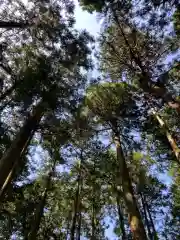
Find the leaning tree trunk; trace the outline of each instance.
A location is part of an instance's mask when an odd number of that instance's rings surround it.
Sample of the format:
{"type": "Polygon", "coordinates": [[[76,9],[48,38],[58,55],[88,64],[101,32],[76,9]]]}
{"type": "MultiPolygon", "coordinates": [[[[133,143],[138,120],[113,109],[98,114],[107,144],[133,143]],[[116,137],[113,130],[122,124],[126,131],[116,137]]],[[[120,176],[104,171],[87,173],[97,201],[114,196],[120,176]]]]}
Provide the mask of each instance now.
{"type": "Polygon", "coordinates": [[[169,143],[175,156],[177,160],[177,163],[180,164],[180,150],[177,145],[175,140],[171,134],[165,122],[166,121],[162,121],[164,120],[153,110],[153,114],[158,122],[160,126],[164,131],[168,140],[169,143]]]}
{"type": "Polygon", "coordinates": [[[116,124],[112,123],[113,127],[114,137],[114,141],[116,146],[117,158],[118,163],[119,161],[120,171],[120,176],[122,180],[123,197],[124,199],[127,210],[129,217],[129,222],[132,234],[134,240],[147,240],[146,232],[144,227],[143,224],[141,217],[136,201],[134,194],[128,169],[123,152],[121,145],[119,134],[116,124]]]}
{"type": "MultiPolygon", "coordinates": [[[[17,167],[18,162],[15,162],[11,170],[8,175],[8,177],[7,177],[5,182],[1,188],[0,191],[0,202],[4,197],[4,193],[5,195],[6,190],[11,182],[17,174],[18,170],[18,165],[17,167]]],[[[34,134],[34,132],[32,132],[27,141],[25,145],[21,155],[20,154],[20,159],[22,162],[22,158],[25,156],[27,149],[34,134]]]]}
{"type": "Polygon", "coordinates": [[[44,191],[42,195],[41,199],[38,205],[34,216],[33,221],[31,224],[31,229],[29,234],[27,240],[36,240],[37,238],[37,236],[41,222],[41,220],[43,216],[44,208],[46,203],[47,195],[47,194],[50,186],[52,174],[52,172],[51,170],[47,177],[45,190],[44,191]]]}
{"type": "Polygon", "coordinates": [[[26,151],[26,144],[29,139],[30,135],[32,137],[31,133],[35,131],[39,124],[45,110],[45,104],[41,101],[35,108],[32,114],[26,121],[15,139],[12,143],[10,147],[4,154],[0,161],[0,190],[8,180],[8,176],[12,173],[10,172],[13,171],[14,166],[18,167],[20,164],[20,158],[22,154],[26,151]]]}

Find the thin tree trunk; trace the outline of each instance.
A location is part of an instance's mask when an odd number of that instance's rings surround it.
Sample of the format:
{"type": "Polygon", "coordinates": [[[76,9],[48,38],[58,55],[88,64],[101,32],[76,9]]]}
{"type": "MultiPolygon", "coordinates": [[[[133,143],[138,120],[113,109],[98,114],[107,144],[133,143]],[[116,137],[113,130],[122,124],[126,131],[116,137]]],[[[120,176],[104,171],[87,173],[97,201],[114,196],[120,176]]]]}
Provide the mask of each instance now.
{"type": "Polygon", "coordinates": [[[28,240],[36,240],[37,238],[37,236],[39,229],[42,217],[43,217],[44,208],[46,203],[47,195],[47,194],[50,186],[52,174],[52,171],[49,172],[51,173],[49,173],[47,178],[46,183],[45,191],[44,191],[40,201],[35,212],[34,218],[32,224],[31,223],[31,228],[30,232],[28,236],[28,240]]]}
{"type": "Polygon", "coordinates": [[[91,223],[92,221],[91,225],[92,225],[91,240],[96,240],[95,234],[96,236],[96,231],[95,216],[95,205],[94,207],[95,203],[95,200],[93,195],[92,208],[92,218],[91,223]]]}
{"type": "Polygon", "coordinates": [[[45,108],[45,104],[41,101],[35,108],[32,114],[25,122],[23,127],[21,128],[19,133],[18,133],[16,138],[12,143],[10,147],[4,154],[0,161],[0,189],[1,189],[7,180],[9,175],[13,169],[15,165],[18,167],[20,163],[20,156],[22,155],[26,148],[25,149],[26,144],[30,137],[32,132],[35,131],[38,126],[44,112],[45,108]]]}
{"type": "Polygon", "coordinates": [[[23,22],[8,21],[0,21],[0,28],[10,28],[8,29],[17,28],[25,28],[30,25],[28,24],[30,23],[23,21],[25,22],[21,21],[23,22]]]}
{"type": "Polygon", "coordinates": [[[150,221],[153,232],[153,240],[158,240],[158,237],[155,227],[151,214],[148,203],[147,203],[145,195],[144,196],[144,201],[147,211],[147,212],[149,216],[150,221]]]}
{"type": "Polygon", "coordinates": [[[124,156],[121,145],[119,134],[117,127],[115,123],[113,123],[112,122],[114,135],[115,135],[114,140],[116,146],[117,158],[118,163],[119,161],[120,169],[120,176],[122,179],[123,196],[129,217],[129,222],[132,234],[134,240],[147,240],[146,232],[145,231],[141,217],[136,201],[133,191],[128,169],[124,156]]]}
{"type": "Polygon", "coordinates": [[[127,238],[125,229],[124,224],[124,220],[121,208],[119,197],[119,193],[117,189],[116,188],[117,194],[116,199],[117,203],[117,207],[118,211],[119,222],[122,234],[122,240],[126,240],[127,238]]]}
{"type": "Polygon", "coordinates": [[[67,218],[67,222],[66,226],[67,224],[66,231],[66,240],[70,239],[67,237],[69,237],[70,225],[72,214],[70,210],[69,213],[69,214],[67,218]]]}
{"type": "Polygon", "coordinates": [[[81,177],[81,162],[80,165],[79,174],[77,180],[77,184],[78,184],[75,196],[74,205],[74,213],[72,221],[71,232],[71,240],[74,240],[75,238],[76,226],[77,220],[77,216],[79,215],[77,215],[79,211],[78,206],[79,208],[80,195],[79,197],[80,193],[81,177]]]}
{"type": "Polygon", "coordinates": [[[166,125],[165,121],[163,121],[163,120],[153,109],[153,113],[155,117],[162,129],[164,129],[164,130],[166,134],[166,136],[171,147],[173,152],[176,157],[178,164],[180,164],[180,150],[177,145],[175,140],[169,131],[167,126],[166,125]]]}
{"type": "Polygon", "coordinates": [[[153,236],[151,232],[151,228],[150,227],[148,218],[146,210],[146,207],[142,193],[141,192],[139,193],[142,205],[144,214],[145,222],[147,227],[148,233],[150,240],[153,240],[153,236]]]}
{"type": "Polygon", "coordinates": [[[80,240],[81,236],[81,228],[82,218],[81,209],[82,205],[80,200],[79,204],[79,208],[78,221],[77,235],[77,240],[80,240]]]}

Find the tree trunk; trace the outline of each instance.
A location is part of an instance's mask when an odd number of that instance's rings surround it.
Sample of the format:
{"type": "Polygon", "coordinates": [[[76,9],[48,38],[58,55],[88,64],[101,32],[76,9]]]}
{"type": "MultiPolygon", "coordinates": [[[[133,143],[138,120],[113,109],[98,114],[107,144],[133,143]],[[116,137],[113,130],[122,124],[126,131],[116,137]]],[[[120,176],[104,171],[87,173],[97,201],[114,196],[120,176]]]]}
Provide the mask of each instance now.
{"type": "Polygon", "coordinates": [[[51,173],[49,173],[46,181],[46,185],[45,190],[42,196],[38,206],[37,207],[32,224],[30,232],[28,236],[28,240],[36,240],[37,238],[37,236],[39,229],[42,217],[43,217],[44,208],[46,203],[47,195],[47,194],[50,186],[52,174],[52,171],[49,172],[51,173]]]}
{"type": "Polygon", "coordinates": [[[19,133],[18,133],[16,138],[12,143],[10,147],[4,154],[0,161],[0,189],[2,188],[5,183],[8,179],[9,173],[10,175],[12,170],[13,172],[13,167],[16,165],[18,167],[20,163],[20,156],[22,155],[26,148],[26,144],[29,139],[30,135],[32,137],[31,133],[36,130],[38,126],[45,109],[45,104],[41,101],[35,108],[32,114],[25,122],[19,133]]]}
{"type": "Polygon", "coordinates": [[[151,214],[148,203],[147,203],[145,195],[144,196],[144,201],[147,211],[147,212],[149,216],[150,221],[153,232],[153,240],[158,240],[158,237],[154,224],[151,214]]]}
{"type": "Polygon", "coordinates": [[[153,110],[153,113],[155,117],[162,129],[164,129],[164,131],[166,134],[166,136],[171,147],[173,152],[176,157],[178,165],[179,163],[180,165],[180,150],[177,145],[175,139],[174,139],[169,131],[167,126],[166,125],[166,124],[158,114],[153,110]]]}
{"type": "Polygon", "coordinates": [[[118,190],[116,188],[117,194],[116,199],[117,203],[117,207],[118,211],[119,222],[122,234],[122,240],[126,240],[127,238],[125,229],[124,224],[124,220],[122,212],[120,203],[119,194],[118,190]]]}
{"type": "Polygon", "coordinates": [[[92,229],[91,236],[91,240],[96,240],[95,234],[96,236],[96,231],[95,216],[95,205],[94,207],[95,203],[95,200],[93,195],[92,208],[92,217],[91,221],[92,229]]]}
{"type": "Polygon", "coordinates": [[[115,136],[114,141],[116,146],[117,158],[118,163],[119,161],[120,169],[120,176],[122,179],[123,196],[127,210],[129,217],[129,222],[132,234],[134,240],[147,240],[146,232],[145,231],[141,217],[136,201],[131,183],[131,179],[130,178],[128,169],[124,156],[121,145],[119,134],[116,124],[112,127],[114,127],[114,132],[115,136]]]}
{"type": "MultiPolygon", "coordinates": [[[[16,175],[17,171],[18,173],[18,168],[17,164],[18,162],[16,161],[13,166],[7,177],[5,182],[0,190],[0,200],[2,200],[6,191],[6,190],[8,186],[12,180],[16,175]]],[[[20,156],[20,160],[22,160],[22,159],[25,155],[30,142],[34,134],[34,130],[29,137],[29,138],[26,143],[24,147],[20,156]]]]}
{"type": "Polygon", "coordinates": [[[25,28],[30,25],[29,24],[28,22],[22,22],[8,21],[0,21],[0,28],[6,28],[10,29],[15,28],[25,28]]]}
{"type": "Polygon", "coordinates": [[[77,240],[80,240],[81,236],[81,226],[82,220],[81,207],[81,205],[82,207],[81,202],[79,202],[79,207],[78,220],[77,234],[77,240]]]}
{"type": "Polygon", "coordinates": [[[70,230],[70,228],[72,217],[72,213],[70,210],[67,218],[66,229],[66,240],[70,239],[69,238],[70,230]]]}
{"type": "Polygon", "coordinates": [[[79,208],[80,195],[81,181],[81,164],[80,162],[80,167],[78,176],[77,181],[77,188],[75,196],[74,205],[74,213],[72,221],[71,232],[71,240],[74,240],[75,238],[76,226],[78,213],[79,211],[78,207],[79,208]]]}
{"type": "Polygon", "coordinates": [[[141,192],[139,193],[142,205],[143,209],[144,217],[145,219],[145,223],[148,231],[149,239],[152,240],[153,240],[153,236],[151,232],[151,228],[150,227],[148,218],[146,210],[146,207],[142,193],[141,192]]]}

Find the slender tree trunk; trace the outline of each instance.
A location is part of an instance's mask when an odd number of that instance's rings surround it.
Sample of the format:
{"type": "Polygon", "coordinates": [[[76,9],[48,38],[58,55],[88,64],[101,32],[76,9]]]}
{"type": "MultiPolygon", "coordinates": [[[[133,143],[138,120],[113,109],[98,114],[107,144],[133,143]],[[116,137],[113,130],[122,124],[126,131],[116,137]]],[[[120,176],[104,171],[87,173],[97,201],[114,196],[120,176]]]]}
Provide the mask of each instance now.
{"type": "Polygon", "coordinates": [[[118,211],[119,222],[122,234],[122,240],[126,240],[127,238],[125,229],[124,224],[124,218],[122,212],[120,203],[119,194],[118,190],[116,188],[117,194],[116,199],[117,203],[117,207],[118,211]]]}
{"type": "Polygon", "coordinates": [[[158,240],[158,237],[155,227],[151,214],[148,203],[147,203],[145,195],[144,196],[144,200],[145,206],[147,210],[147,211],[150,221],[153,232],[153,240],[158,240]]]}
{"type": "Polygon", "coordinates": [[[75,196],[74,205],[74,213],[72,221],[71,232],[71,240],[74,240],[75,238],[76,226],[78,213],[79,211],[78,207],[79,208],[80,195],[81,181],[81,164],[80,162],[80,167],[78,176],[77,181],[77,188],[75,196]]]}
{"type": "Polygon", "coordinates": [[[77,240],[80,240],[81,236],[81,228],[82,218],[81,209],[82,205],[80,200],[79,204],[79,208],[78,221],[77,234],[77,240]]]}
{"type": "Polygon", "coordinates": [[[39,229],[42,217],[43,217],[44,208],[46,203],[47,195],[47,194],[50,186],[52,174],[52,171],[51,171],[48,176],[46,182],[46,184],[45,191],[44,191],[38,206],[37,207],[32,224],[31,223],[31,228],[30,232],[28,236],[28,240],[36,240],[37,238],[37,236],[39,229]]]}
{"type": "Polygon", "coordinates": [[[148,218],[146,210],[146,207],[142,193],[141,192],[139,193],[142,205],[143,209],[144,216],[146,225],[147,227],[149,238],[151,240],[153,240],[153,236],[151,232],[151,228],[150,227],[148,218]]]}
{"type": "Polygon", "coordinates": [[[45,104],[41,102],[35,108],[32,114],[26,121],[20,131],[17,135],[16,139],[13,141],[10,147],[4,154],[0,161],[0,189],[2,188],[7,180],[9,175],[13,169],[15,165],[18,167],[20,163],[20,157],[26,149],[26,144],[30,137],[32,132],[35,131],[38,126],[45,109],[45,104]]]}
{"type": "Polygon", "coordinates": [[[92,228],[91,236],[91,240],[96,240],[96,235],[95,237],[96,233],[96,229],[95,218],[95,200],[93,195],[92,208],[92,218],[91,222],[92,228]]]}
{"type": "Polygon", "coordinates": [[[147,240],[146,232],[145,231],[139,210],[137,205],[132,186],[127,165],[124,156],[122,149],[118,130],[116,124],[112,123],[113,127],[113,131],[115,136],[114,141],[116,146],[117,158],[118,163],[119,161],[120,169],[120,176],[122,179],[123,196],[129,217],[129,222],[132,234],[134,240],[147,240]]]}
{"type": "Polygon", "coordinates": [[[67,218],[66,231],[66,240],[70,239],[69,238],[70,226],[72,216],[72,212],[70,210],[67,218]]]}
{"type": "Polygon", "coordinates": [[[165,122],[166,121],[162,121],[164,120],[153,110],[153,113],[155,117],[162,129],[164,129],[164,131],[166,134],[166,136],[171,147],[173,152],[176,157],[178,164],[180,164],[180,150],[177,145],[175,140],[169,131],[167,126],[165,122]]]}
{"type": "Polygon", "coordinates": [[[23,22],[8,21],[0,21],[0,28],[7,28],[11,29],[14,28],[25,28],[30,25],[28,24],[30,23],[26,22],[21,21],[23,22]]]}

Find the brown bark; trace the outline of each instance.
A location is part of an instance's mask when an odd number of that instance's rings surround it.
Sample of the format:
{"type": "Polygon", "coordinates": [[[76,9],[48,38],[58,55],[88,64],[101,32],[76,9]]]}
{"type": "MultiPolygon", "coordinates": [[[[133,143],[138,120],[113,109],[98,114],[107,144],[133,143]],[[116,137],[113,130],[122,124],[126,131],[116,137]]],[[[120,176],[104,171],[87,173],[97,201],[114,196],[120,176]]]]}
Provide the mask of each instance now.
{"type": "Polygon", "coordinates": [[[7,180],[9,175],[13,169],[16,164],[17,168],[20,164],[20,157],[23,153],[25,149],[26,144],[31,134],[38,126],[45,109],[45,104],[41,101],[35,108],[32,114],[25,122],[23,126],[15,139],[12,143],[10,147],[4,154],[0,161],[0,189],[1,189],[7,180]]]}
{"type": "Polygon", "coordinates": [[[125,159],[122,149],[119,134],[117,130],[117,128],[114,124],[114,133],[115,137],[114,140],[116,146],[117,158],[118,163],[119,161],[120,169],[120,176],[122,180],[123,196],[127,210],[129,217],[129,222],[132,234],[134,240],[147,240],[146,232],[145,231],[141,217],[136,201],[134,194],[128,169],[125,159]]]}
{"type": "Polygon", "coordinates": [[[180,164],[180,150],[177,145],[175,140],[171,134],[165,122],[166,121],[162,121],[164,120],[153,110],[153,114],[158,122],[161,128],[165,130],[164,131],[168,140],[169,143],[175,156],[177,160],[177,163],[180,164]]]}

